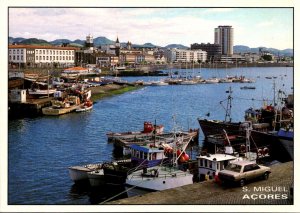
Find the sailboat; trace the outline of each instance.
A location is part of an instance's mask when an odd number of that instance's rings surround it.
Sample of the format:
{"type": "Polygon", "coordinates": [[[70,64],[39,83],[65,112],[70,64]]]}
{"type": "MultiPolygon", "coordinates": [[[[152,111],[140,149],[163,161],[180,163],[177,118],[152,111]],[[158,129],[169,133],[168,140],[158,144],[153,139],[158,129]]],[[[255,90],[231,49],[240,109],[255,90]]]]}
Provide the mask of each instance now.
{"type": "Polygon", "coordinates": [[[140,189],[148,191],[159,191],[169,189],[186,185],[193,184],[193,175],[188,170],[184,170],[179,162],[183,162],[189,159],[189,156],[184,152],[189,143],[191,139],[187,142],[183,143],[182,137],[178,137],[174,133],[173,152],[173,157],[170,164],[163,164],[149,168],[145,168],[141,171],[137,171],[132,173],[127,176],[126,183],[126,188],[128,189],[127,193],[134,193],[135,189],[139,190],[140,189]]]}

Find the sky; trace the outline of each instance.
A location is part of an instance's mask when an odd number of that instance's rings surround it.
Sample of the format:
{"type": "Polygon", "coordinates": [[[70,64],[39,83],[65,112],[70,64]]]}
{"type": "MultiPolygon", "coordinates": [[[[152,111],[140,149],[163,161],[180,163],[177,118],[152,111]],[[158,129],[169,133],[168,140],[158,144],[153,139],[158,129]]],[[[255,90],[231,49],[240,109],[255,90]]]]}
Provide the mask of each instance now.
{"type": "Polygon", "coordinates": [[[59,8],[9,8],[8,13],[8,24],[9,36],[13,37],[34,38],[43,39],[49,41],[57,39],[68,39],[72,40],[79,39],[84,40],[89,33],[95,38],[101,36],[103,36],[115,41],[118,35],[120,42],[125,42],[129,41],[135,44],[143,44],[149,42],[155,45],[164,46],[171,44],[182,44],[189,47],[192,43],[214,43],[214,29],[220,25],[231,25],[234,29],[234,45],[245,45],[251,47],[256,47],[263,46],[269,48],[285,49],[289,48],[293,48],[293,8],[63,8],[59,8]]]}

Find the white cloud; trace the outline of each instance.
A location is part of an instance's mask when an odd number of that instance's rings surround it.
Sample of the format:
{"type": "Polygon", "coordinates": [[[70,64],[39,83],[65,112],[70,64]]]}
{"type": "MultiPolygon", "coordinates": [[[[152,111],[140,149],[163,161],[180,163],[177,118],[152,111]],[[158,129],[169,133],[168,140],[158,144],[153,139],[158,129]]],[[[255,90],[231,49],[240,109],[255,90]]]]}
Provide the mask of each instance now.
{"type": "Polygon", "coordinates": [[[275,24],[273,21],[263,21],[265,22],[257,23],[258,28],[259,27],[266,27],[269,26],[267,27],[272,26],[275,24]]]}

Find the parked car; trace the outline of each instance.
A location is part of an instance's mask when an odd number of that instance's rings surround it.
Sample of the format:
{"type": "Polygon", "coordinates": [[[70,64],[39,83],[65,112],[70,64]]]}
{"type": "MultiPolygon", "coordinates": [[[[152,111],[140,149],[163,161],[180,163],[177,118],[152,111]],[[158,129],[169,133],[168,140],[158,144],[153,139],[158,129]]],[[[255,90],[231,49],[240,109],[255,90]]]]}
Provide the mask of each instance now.
{"type": "Polygon", "coordinates": [[[252,180],[261,177],[266,180],[268,179],[270,172],[271,174],[271,170],[270,168],[265,166],[259,165],[255,162],[250,161],[246,161],[242,160],[244,161],[235,161],[228,164],[225,169],[221,171],[218,173],[218,177],[222,182],[226,182],[237,183],[241,186],[245,185],[246,181],[252,180]]]}

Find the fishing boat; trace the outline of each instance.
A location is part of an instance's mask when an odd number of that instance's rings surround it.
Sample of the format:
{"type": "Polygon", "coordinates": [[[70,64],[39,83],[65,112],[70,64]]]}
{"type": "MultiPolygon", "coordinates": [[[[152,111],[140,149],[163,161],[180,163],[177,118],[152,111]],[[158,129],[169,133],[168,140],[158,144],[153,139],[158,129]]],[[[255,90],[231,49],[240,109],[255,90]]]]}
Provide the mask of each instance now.
{"type": "Polygon", "coordinates": [[[193,85],[197,83],[196,81],[190,80],[184,80],[179,83],[182,85],[193,85]]]}
{"type": "MultiPolygon", "coordinates": [[[[128,194],[136,188],[141,189],[148,191],[159,191],[169,189],[186,185],[193,184],[193,174],[191,174],[189,170],[187,170],[180,166],[179,164],[189,160],[189,156],[184,152],[189,142],[189,141],[179,146],[175,142],[173,145],[173,155],[171,163],[165,164],[161,164],[161,165],[149,168],[145,168],[141,171],[136,171],[128,175],[126,182],[126,186],[128,194]]],[[[174,135],[174,139],[177,140],[175,133],[174,135]]]]}
{"type": "Polygon", "coordinates": [[[49,95],[53,95],[56,91],[56,89],[48,89],[50,90],[44,89],[28,89],[29,96],[30,95],[41,96],[45,96],[49,94],[49,95]]]}
{"type": "Polygon", "coordinates": [[[142,131],[130,132],[119,132],[121,133],[110,132],[106,134],[109,142],[110,141],[111,141],[124,138],[125,139],[129,139],[139,137],[150,136],[154,134],[154,130],[155,132],[155,134],[158,135],[162,134],[164,130],[164,126],[162,125],[154,125],[150,122],[146,121],[144,123],[144,128],[142,131]]]}
{"type": "Polygon", "coordinates": [[[90,111],[93,107],[93,102],[90,100],[87,101],[83,103],[85,104],[79,106],[75,111],[78,112],[83,112],[90,111]]]}
{"type": "Polygon", "coordinates": [[[217,78],[208,78],[210,79],[206,79],[205,81],[208,85],[209,84],[219,83],[219,79],[217,78]]]}
{"type": "Polygon", "coordinates": [[[145,168],[149,168],[158,165],[167,160],[165,153],[167,153],[163,146],[159,145],[151,144],[140,146],[142,145],[136,145],[134,144],[129,147],[131,155],[130,159],[126,161],[122,161],[114,162],[110,164],[105,164],[103,168],[105,181],[109,185],[124,185],[128,174],[129,174],[135,171],[138,171],[145,168]]]}
{"type": "Polygon", "coordinates": [[[101,169],[102,169],[102,164],[100,163],[93,163],[95,164],[90,164],[78,166],[72,166],[68,168],[70,177],[72,181],[74,181],[76,183],[80,181],[88,180],[88,173],[94,171],[101,169]]]}
{"type": "Polygon", "coordinates": [[[252,86],[242,86],[244,87],[240,87],[240,89],[256,89],[256,87],[252,86]]]}
{"type": "Polygon", "coordinates": [[[280,142],[288,153],[291,159],[294,160],[294,131],[292,127],[288,128],[280,128],[280,129],[277,133],[277,135],[279,139],[280,142]]]}
{"type": "Polygon", "coordinates": [[[169,85],[169,84],[163,81],[153,81],[151,85],[154,86],[165,86],[169,85]]]}
{"type": "Polygon", "coordinates": [[[93,171],[88,172],[87,174],[90,185],[90,186],[95,187],[101,186],[105,184],[105,181],[104,172],[103,168],[99,168],[101,169],[97,169],[93,171]]]}

